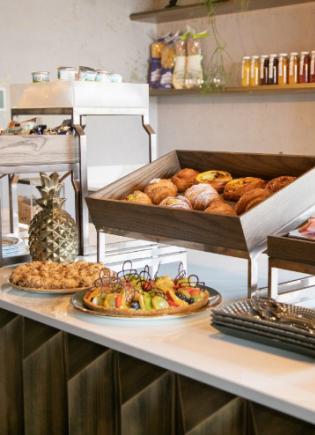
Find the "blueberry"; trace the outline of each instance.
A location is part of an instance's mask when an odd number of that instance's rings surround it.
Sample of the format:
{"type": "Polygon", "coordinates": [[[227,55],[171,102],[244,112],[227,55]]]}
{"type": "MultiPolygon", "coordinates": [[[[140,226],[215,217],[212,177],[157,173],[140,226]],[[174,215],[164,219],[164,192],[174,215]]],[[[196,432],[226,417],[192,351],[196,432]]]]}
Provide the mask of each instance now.
{"type": "Polygon", "coordinates": [[[132,306],[130,307],[137,310],[140,309],[140,305],[139,302],[135,301],[133,301],[130,306],[132,306]]]}
{"type": "Polygon", "coordinates": [[[188,304],[192,304],[194,303],[194,299],[190,297],[188,297],[185,295],[179,292],[176,292],[176,296],[180,299],[188,303],[188,304]]]}

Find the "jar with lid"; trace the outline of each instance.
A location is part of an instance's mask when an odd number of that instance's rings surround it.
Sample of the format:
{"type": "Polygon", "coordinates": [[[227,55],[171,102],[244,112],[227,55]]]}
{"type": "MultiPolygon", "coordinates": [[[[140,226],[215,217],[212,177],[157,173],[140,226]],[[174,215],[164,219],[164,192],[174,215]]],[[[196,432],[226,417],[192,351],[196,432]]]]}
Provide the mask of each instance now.
{"type": "Polygon", "coordinates": [[[315,51],[314,49],[311,53],[310,70],[310,81],[311,83],[315,83],[315,51]]]}
{"type": "Polygon", "coordinates": [[[249,87],[250,85],[250,76],[251,64],[251,60],[250,56],[244,56],[242,59],[242,87],[249,87]]]}
{"type": "Polygon", "coordinates": [[[258,86],[259,84],[259,69],[260,71],[259,64],[259,56],[255,55],[251,57],[251,61],[250,78],[250,86],[253,87],[258,86]]]}
{"type": "Polygon", "coordinates": [[[279,57],[278,74],[278,84],[280,85],[284,85],[288,84],[288,69],[289,63],[288,54],[286,53],[280,53],[279,57]]]}
{"type": "Polygon", "coordinates": [[[289,69],[289,84],[297,84],[298,82],[298,70],[299,60],[299,56],[297,52],[292,52],[291,54],[290,52],[289,69]]]}
{"type": "Polygon", "coordinates": [[[268,84],[278,84],[278,65],[279,61],[277,55],[275,54],[271,54],[269,58],[268,77],[268,84]]]}
{"type": "Polygon", "coordinates": [[[260,58],[260,84],[262,85],[266,85],[268,84],[268,80],[269,62],[269,56],[267,55],[261,55],[260,58]]]}
{"type": "Polygon", "coordinates": [[[308,83],[309,81],[310,67],[310,61],[311,61],[310,57],[310,53],[306,51],[302,51],[300,55],[299,70],[299,77],[298,79],[299,83],[308,83]]]}

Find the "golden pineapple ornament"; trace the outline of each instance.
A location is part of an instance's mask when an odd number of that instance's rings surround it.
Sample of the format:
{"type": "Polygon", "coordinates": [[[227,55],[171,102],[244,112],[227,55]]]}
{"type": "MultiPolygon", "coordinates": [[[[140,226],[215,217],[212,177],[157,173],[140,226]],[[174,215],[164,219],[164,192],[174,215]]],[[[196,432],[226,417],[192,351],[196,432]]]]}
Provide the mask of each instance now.
{"type": "Polygon", "coordinates": [[[56,262],[64,262],[73,261],[78,253],[78,230],[75,222],[69,214],[62,209],[65,199],[60,197],[61,185],[58,173],[53,173],[49,175],[45,173],[40,173],[41,181],[42,185],[37,187],[40,192],[42,197],[35,202],[43,209],[35,215],[30,223],[29,232],[29,248],[32,259],[41,261],[50,260],[56,262]]]}

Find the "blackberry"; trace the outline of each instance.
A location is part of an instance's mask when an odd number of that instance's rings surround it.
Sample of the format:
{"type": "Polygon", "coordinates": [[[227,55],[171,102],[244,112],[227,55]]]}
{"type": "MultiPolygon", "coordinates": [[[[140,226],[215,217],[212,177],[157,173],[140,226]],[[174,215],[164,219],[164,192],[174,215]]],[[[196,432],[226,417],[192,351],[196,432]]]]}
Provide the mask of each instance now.
{"type": "Polygon", "coordinates": [[[131,301],[130,307],[137,310],[140,309],[140,305],[139,302],[135,301],[133,301],[132,303],[131,301]]]}

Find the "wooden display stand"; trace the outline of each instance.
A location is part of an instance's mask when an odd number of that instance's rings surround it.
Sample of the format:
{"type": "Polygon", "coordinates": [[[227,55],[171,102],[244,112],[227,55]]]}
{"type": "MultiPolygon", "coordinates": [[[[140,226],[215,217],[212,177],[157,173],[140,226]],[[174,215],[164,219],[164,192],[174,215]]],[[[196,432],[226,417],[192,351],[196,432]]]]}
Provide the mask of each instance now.
{"type": "Polygon", "coordinates": [[[268,235],[289,231],[295,227],[297,222],[305,212],[310,210],[315,205],[315,191],[309,188],[315,181],[315,157],[282,155],[195,151],[174,151],[91,195],[87,199],[92,220],[99,233],[104,231],[125,236],[168,243],[189,248],[248,259],[248,282],[249,296],[257,287],[257,258],[266,248],[268,235]],[[223,216],[196,211],[179,210],[149,205],[140,205],[119,200],[125,195],[137,189],[142,189],[154,178],[169,178],[180,169],[188,167],[203,171],[213,168],[229,171],[235,177],[251,176],[269,179],[283,175],[290,175],[299,177],[296,181],[289,185],[240,217],[223,216]]]}

